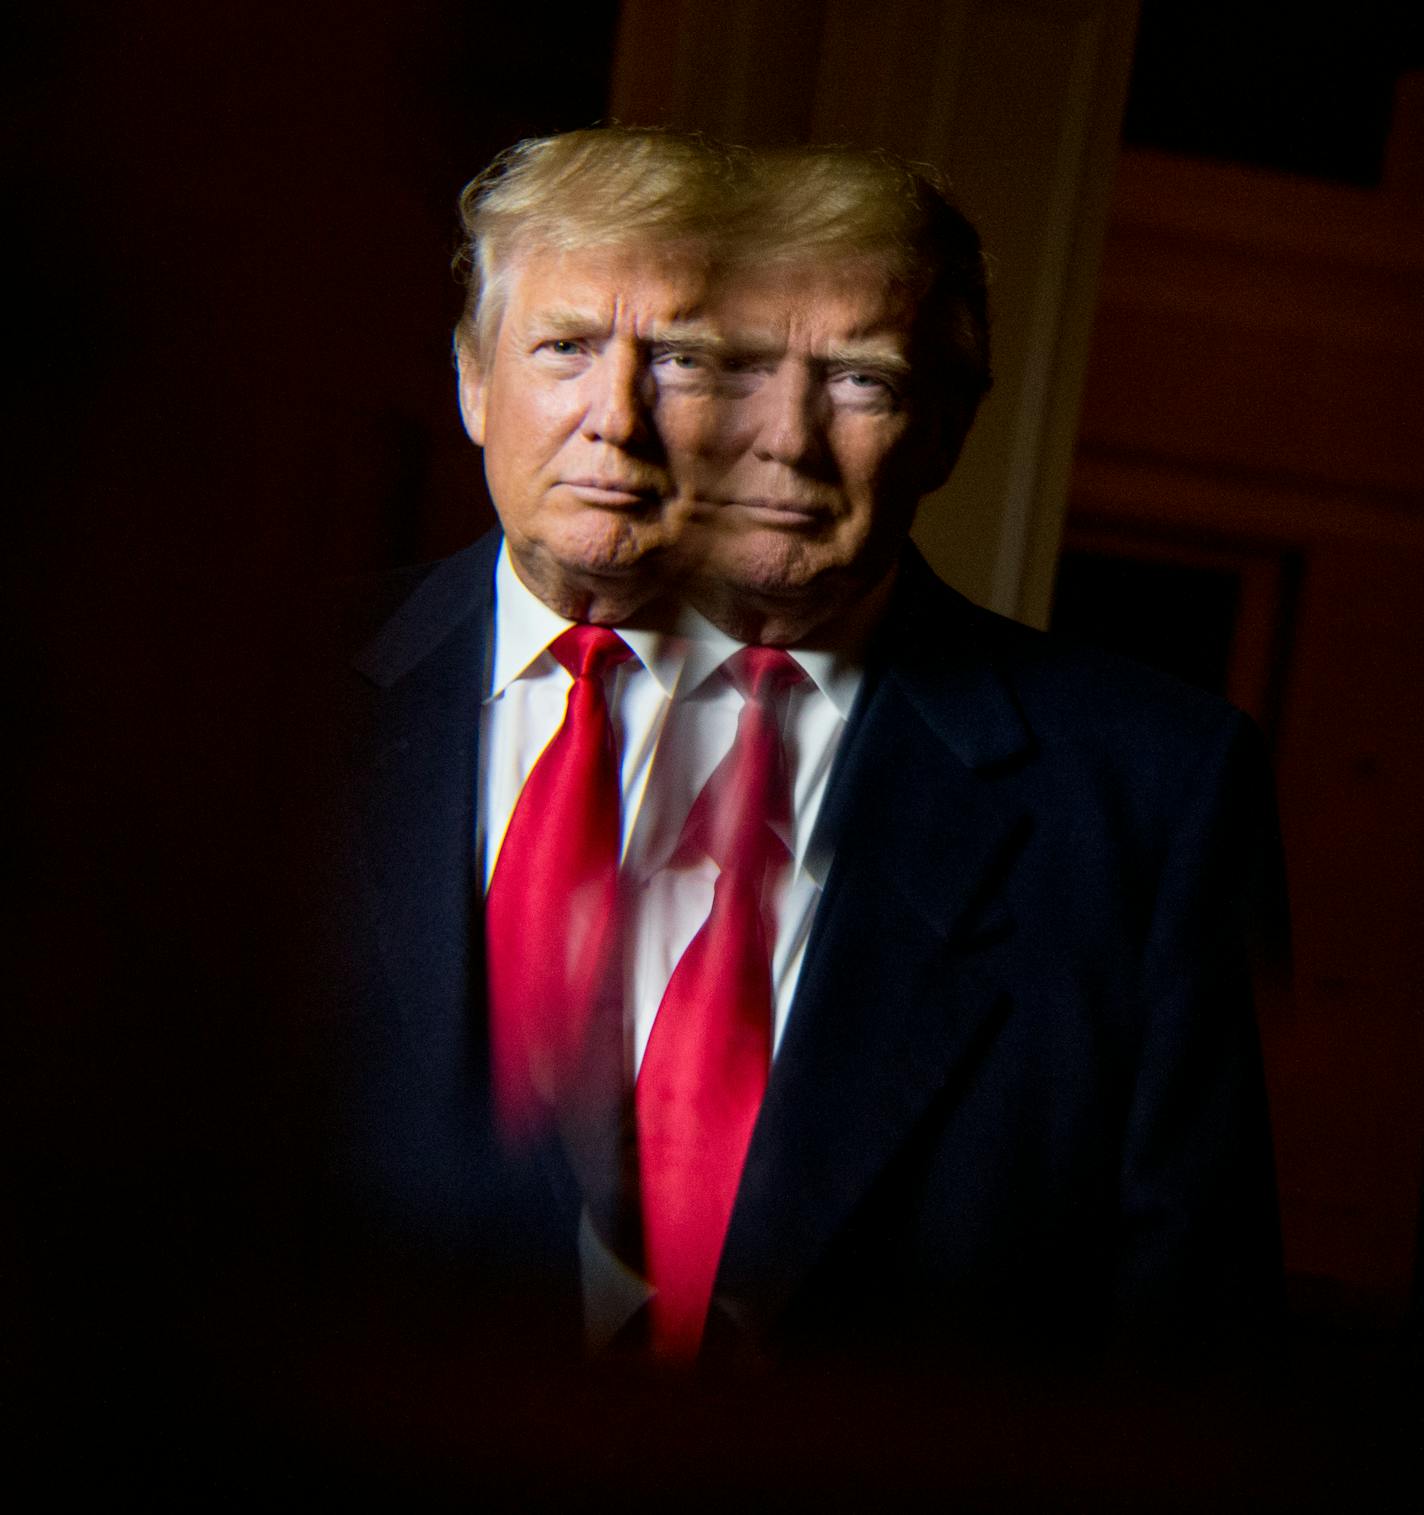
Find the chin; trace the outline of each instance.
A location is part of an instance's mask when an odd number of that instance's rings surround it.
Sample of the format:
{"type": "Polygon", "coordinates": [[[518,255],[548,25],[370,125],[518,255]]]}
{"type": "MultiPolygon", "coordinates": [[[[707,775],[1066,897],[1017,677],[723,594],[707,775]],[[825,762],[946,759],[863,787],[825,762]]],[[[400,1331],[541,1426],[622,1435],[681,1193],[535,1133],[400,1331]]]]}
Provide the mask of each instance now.
{"type": "Polygon", "coordinates": [[[731,548],[723,545],[702,565],[704,573],[730,587],[745,592],[775,597],[800,594],[812,588],[834,565],[811,544],[789,535],[763,534],[765,540],[747,540],[731,548]]]}
{"type": "Polygon", "coordinates": [[[566,572],[601,576],[620,576],[652,568],[669,544],[669,534],[661,521],[631,520],[625,515],[601,512],[588,512],[555,532],[540,545],[547,557],[566,572]]]}

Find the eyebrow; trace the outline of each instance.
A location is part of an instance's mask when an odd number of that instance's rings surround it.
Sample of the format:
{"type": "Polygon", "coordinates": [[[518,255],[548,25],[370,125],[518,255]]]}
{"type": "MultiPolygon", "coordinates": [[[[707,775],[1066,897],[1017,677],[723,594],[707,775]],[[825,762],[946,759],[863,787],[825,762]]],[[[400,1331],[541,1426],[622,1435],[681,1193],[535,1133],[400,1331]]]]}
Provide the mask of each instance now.
{"type": "MultiPolygon", "coordinates": [[[[655,323],[640,339],[644,344],[669,350],[707,353],[721,351],[726,343],[709,324],[700,320],[675,318],[667,323],[655,323]]],[[[612,324],[604,312],[556,306],[537,311],[530,321],[530,326],[542,333],[556,337],[585,337],[596,334],[608,336],[612,324]]]]}
{"type": "Polygon", "coordinates": [[[834,345],[821,355],[821,361],[829,365],[847,368],[864,368],[901,376],[909,376],[912,365],[902,352],[892,347],[872,342],[860,343],[851,342],[834,345]]]}
{"type": "MultiPolygon", "coordinates": [[[[872,341],[862,342],[849,341],[834,344],[822,352],[810,354],[810,361],[820,368],[867,370],[897,381],[909,380],[913,370],[909,359],[896,348],[872,341]]],[[[748,334],[739,334],[729,341],[720,341],[716,348],[724,359],[731,362],[774,365],[785,359],[789,344],[778,338],[748,334]]]]}
{"type": "Polygon", "coordinates": [[[708,323],[695,320],[686,320],[657,325],[643,338],[647,343],[668,351],[696,353],[719,353],[726,348],[726,340],[708,323]]]}
{"type": "Polygon", "coordinates": [[[579,310],[569,307],[549,307],[533,312],[526,322],[530,327],[542,333],[546,332],[555,336],[585,336],[594,331],[607,331],[609,322],[602,314],[589,310],[579,310]]]}

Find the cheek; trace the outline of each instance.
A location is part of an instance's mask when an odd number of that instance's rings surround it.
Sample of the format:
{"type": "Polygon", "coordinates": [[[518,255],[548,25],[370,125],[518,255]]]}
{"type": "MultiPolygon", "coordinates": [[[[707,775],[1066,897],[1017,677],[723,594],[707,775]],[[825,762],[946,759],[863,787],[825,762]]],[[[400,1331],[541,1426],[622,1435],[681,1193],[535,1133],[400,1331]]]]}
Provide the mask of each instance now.
{"type": "Polygon", "coordinates": [[[855,417],[847,420],[834,437],[834,456],[845,491],[859,502],[875,497],[896,474],[898,436],[887,436],[885,427],[872,418],[855,417]]]}
{"type": "Polygon", "coordinates": [[[724,458],[744,450],[747,445],[746,427],[740,425],[736,408],[723,403],[713,396],[689,391],[684,393],[665,393],[658,397],[654,412],[654,424],[660,439],[670,454],[686,459],[695,457],[709,459],[724,458]]]}
{"type": "Polygon", "coordinates": [[[506,390],[497,405],[492,403],[487,411],[486,444],[487,459],[493,453],[499,467],[531,468],[551,456],[571,428],[566,416],[568,405],[561,406],[557,396],[536,388],[522,392],[506,390]]]}
{"type": "Polygon", "coordinates": [[[843,489],[850,506],[846,527],[862,542],[873,536],[879,538],[907,530],[919,501],[918,461],[914,458],[903,426],[863,425],[844,437],[835,454],[843,489]]]}
{"type": "Polygon", "coordinates": [[[527,519],[535,507],[539,493],[539,472],[544,459],[537,431],[529,423],[529,417],[523,411],[491,407],[488,413],[484,461],[484,471],[491,495],[503,520],[516,522],[527,519]]]}

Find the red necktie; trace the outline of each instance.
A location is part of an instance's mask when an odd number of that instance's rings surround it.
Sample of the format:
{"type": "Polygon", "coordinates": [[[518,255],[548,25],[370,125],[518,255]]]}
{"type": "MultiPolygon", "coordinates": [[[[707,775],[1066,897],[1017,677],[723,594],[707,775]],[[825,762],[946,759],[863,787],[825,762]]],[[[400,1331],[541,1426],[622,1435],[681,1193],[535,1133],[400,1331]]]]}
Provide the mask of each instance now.
{"type": "Polygon", "coordinates": [[[605,672],[632,654],[615,632],[599,626],[577,625],[562,633],[549,650],[573,677],[562,725],[540,755],[521,792],[500,850],[485,904],[492,1070],[497,1116],[506,1138],[527,1139],[549,1118],[550,1106],[568,1086],[581,1056],[593,1007],[618,947],[617,880],[621,836],[619,764],[604,689],[605,672]]]}
{"type": "Polygon", "coordinates": [[[665,1357],[691,1358],[698,1348],[737,1187],[768,1075],[771,1054],[773,1003],[770,956],[774,943],[773,890],[789,859],[790,792],[779,725],[781,696],[804,676],[789,655],[779,649],[748,646],[728,661],[724,670],[745,698],[733,746],[696,799],[683,832],[678,856],[709,855],[719,868],[710,915],[677,964],[654,1021],[635,1091],[646,1270],[657,1291],[650,1306],[654,1350],[665,1357]]]}

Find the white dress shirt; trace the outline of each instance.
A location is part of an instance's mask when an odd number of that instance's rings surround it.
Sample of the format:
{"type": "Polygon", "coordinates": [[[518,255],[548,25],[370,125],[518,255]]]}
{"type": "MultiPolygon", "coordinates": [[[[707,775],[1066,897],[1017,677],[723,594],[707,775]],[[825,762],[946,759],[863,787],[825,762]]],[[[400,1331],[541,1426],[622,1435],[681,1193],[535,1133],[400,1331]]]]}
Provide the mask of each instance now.
{"type": "MultiPolygon", "coordinates": [[[[550,609],[523,584],[514,569],[506,547],[502,547],[496,566],[495,638],[491,685],[482,706],[477,852],[480,874],[487,890],[505,834],[522,789],[540,754],[562,725],[572,678],[548,649],[572,624],[550,609]]],[[[641,806],[658,741],[676,690],[686,654],[683,639],[658,633],[619,628],[619,634],[635,655],[615,667],[608,676],[606,693],[620,762],[624,851],[641,806]]]]}
{"type": "MultiPolygon", "coordinates": [[[[620,756],[624,879],[633,902],[624,959],[631,1076],[636,1075],[663,993],[684,950],[710,913],[717,868],[710,858],[676,869],[668,867],[695,797],[732,745],[743,701],[720,667],[741,645],[689,610],[677,635],[619,628],[634,655],[608,674],[608,702],[620,756]]],[[[513,568],[505,547],[496,567],[495,641],[491,687],[482,708],[477,857],[487,889],[514,806],[534,764],[563,721],[571,677],[547,649],[570,624],[530,593],[513,568]]],[[[848,653],[795,650],[792,655],[808,677],[787,698],[783,730],[793,802],[791,834],[786,839],[792,858],[775,901],[776,939],[772,965],[775,1006],[773,1049],[778,1047],[791,1008],[817,903],[825,883],[831,855],[814,835],[827,781],[862,679],[859,662],[848,653]]]]}
{"type": "MultiPolygon", "coordinates": [[[[689,639],[677,695],[665,723],[651,785],[625,856],[625,883],[635,904],[631,913],[626,985],[631,1018],[631,1052],[634,1069],[639,1067],[663,993],[681,956],[711,911],[718,866],[708,857],[674,868],[669,866],[695,798],[732,746],[744,701],[721,667],[742,645],[702,620],[689,639]]],[[[817,842],[815,830],[833,761],[861,683],[860,667],[827,651],[796,651],[791,655],[808,677],[788,692],[781,721],[792,793],[791,833],[783,838],[792,857],[774,896],[775,941],[771,966],[774,1000],[773,1055],[780,1043],[795,994],[811,926],[829,868],[830,852],[817,842]]]]}
{"type": "MultiPolygon", "coordinates": [[[[681,955],[710,914],[717,869],[709,857],[675,868],[669,866],[693,801],[733,743],[743,700],[720,666],[742,646],[689,610],[678,635],[619,628],[634,655],[609,672],[606,692],[620,759],[623,879],[633,903],[625,943],[625,1007],[629,1082],[636,1076],[664,992],[681,955]]],[[[538,757],[562,724],[572,678],[547,649],[570,625],[525,588],[503,547],[496,568],[495,640],[491,686],[482,706],[476,860],[487,890],[517,800],[538,757]]],[[[787,1021],[831,856],[815,831],[831,768],[861,683],[860,661],[851,653],[796,651],[792,655],[808,677],[788,694],[782,727],[793,800],[791,835],[785,838],[793,860],[778,888],[775,909],[773,1056],[787,1021]]],[[[607,1344],[648,1298],[652,1288],[607,1248],[584,1209],[578,1239],[587,1348],[595,1352],[607,1344]]]]}

